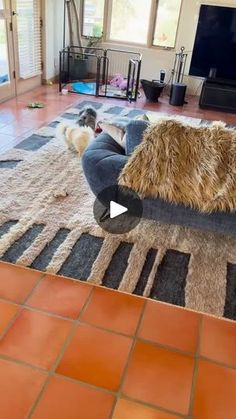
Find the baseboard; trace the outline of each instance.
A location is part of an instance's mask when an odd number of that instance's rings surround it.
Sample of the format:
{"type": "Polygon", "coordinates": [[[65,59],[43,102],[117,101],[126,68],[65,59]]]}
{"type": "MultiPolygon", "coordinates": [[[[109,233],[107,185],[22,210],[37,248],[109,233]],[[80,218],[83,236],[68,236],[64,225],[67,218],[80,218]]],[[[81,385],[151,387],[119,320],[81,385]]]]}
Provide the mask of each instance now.
{"type": "Polygon", "coordinates": [[[44,79],[42,80],[42,84],[45,85],[55,84],[59,82],[59,75],[57,75],[52,78],[48,79],[44,79]]]}

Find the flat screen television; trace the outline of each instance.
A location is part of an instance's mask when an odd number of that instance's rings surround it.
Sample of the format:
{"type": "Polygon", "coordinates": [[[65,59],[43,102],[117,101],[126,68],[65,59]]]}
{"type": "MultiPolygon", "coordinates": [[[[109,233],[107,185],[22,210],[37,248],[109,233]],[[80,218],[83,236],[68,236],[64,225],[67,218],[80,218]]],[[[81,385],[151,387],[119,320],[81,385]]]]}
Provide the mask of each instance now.
{"type": "Polygon", "coordinates": [[[228,7],[201,5],[200,13],[191,62],[189,75],[217,79],[231,80],[236,81],[236,8],[228,7]]]}

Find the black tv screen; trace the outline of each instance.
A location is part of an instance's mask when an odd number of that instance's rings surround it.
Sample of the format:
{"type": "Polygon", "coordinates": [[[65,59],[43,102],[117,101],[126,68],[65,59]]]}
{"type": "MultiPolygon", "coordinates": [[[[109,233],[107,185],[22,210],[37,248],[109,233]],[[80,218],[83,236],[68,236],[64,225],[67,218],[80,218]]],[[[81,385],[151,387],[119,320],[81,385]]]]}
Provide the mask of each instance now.
{"type": "Polygon", "coordinates": [[[200,14],[191,62],[189,74],[194,76],[205,77],[209,77],[219,79],[236,80],[236,8],[228,7],[212,6],[202,5],[200,9],[200,14]]]}

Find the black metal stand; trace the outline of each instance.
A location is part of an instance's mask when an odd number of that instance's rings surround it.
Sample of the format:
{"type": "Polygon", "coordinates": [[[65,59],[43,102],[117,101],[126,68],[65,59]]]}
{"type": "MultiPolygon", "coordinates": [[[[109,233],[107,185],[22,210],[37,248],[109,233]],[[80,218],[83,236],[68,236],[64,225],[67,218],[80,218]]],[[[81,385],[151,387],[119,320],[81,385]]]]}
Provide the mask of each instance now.
{"type": "Polygon", "coordinates": [[[187,85],[183,83],[187,57],[188,56],[185,52],[184,54],[185,48],[186,47],[181,47],[180,52],[175,55],[175,59],[174,68],[172,73],[172,77],[169,103],[174,106],[182,106],[188,103],[185,101],[185,97],[187,86],[187,85]]]}
{"type": "Polygon", "coordinates": [[[185,49],[185,47],[181,47],[180,52],[181,53],[176,53],[175,57],[175,61],[173,71],[173,77],[171,83],[173,82],[178,83],[183,83],[184,74],[185,72],[186,62],[188,54],[184,53],[185,49]]]}

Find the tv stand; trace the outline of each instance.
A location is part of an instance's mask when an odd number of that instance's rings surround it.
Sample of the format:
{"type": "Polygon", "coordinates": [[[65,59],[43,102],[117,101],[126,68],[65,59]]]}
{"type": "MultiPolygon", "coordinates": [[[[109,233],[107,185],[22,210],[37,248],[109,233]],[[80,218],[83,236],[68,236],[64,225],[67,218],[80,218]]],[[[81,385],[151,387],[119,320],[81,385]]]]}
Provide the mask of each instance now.
{"type": "Polygon", "coordinates": [[[200,108],[210,108],[226,112],[236,113],[236,81],[232,81],[220,79],[210,79],[205,79],[203,84],[201,93],[199,103],[200,108]]]}

